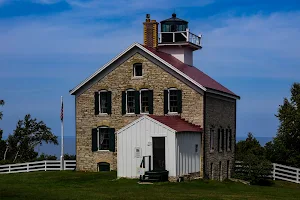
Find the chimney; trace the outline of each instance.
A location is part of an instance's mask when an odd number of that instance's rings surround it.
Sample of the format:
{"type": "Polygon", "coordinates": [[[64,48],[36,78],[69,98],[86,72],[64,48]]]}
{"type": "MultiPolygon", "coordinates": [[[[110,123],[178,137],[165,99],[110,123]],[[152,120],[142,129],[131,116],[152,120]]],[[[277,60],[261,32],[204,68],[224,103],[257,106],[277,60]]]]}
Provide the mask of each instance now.
{"type": "Polygon", "coordinates": [[[150,20],[150,14],[146,14],[146,21],[143,23],[144,27],[144,45],[149,47],[156,48],[158,45],[158,22],[155,21],[157,20],[150,20]]]}

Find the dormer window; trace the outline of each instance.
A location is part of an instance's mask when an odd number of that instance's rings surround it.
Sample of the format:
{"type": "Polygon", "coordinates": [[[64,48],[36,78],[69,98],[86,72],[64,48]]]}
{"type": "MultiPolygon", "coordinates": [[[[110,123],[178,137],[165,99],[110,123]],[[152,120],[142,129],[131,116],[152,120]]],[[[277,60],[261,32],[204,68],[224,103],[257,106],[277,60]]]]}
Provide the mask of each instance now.
{"type": "Polygon", "coordinates": [[[142,75],[142,64],[140,63],[135,63],[133,66],[134,77],[142,77],[143,73],[142,75]]]}

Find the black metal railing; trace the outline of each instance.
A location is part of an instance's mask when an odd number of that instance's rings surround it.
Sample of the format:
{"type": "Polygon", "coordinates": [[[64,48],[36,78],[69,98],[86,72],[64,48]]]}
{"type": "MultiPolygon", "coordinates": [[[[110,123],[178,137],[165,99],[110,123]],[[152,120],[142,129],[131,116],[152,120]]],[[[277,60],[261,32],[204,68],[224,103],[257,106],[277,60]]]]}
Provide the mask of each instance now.
{"type": "Polygon", "coordinates": [[[143,156],[142,163],[141,161],[140,168],[145,168],[145,158],[148,157],[149,161],[148,159],[148,170],[151,171],[151,157],[149,154],[148,156],[143,156]]]}

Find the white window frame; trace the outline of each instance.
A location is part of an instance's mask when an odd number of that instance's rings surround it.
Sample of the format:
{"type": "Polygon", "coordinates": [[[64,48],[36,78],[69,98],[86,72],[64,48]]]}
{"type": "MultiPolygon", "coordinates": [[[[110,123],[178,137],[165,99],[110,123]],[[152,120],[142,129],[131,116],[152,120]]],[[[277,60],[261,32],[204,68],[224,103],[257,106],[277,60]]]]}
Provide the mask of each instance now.
{"type": "Polygon", "coordinates": [[[100,148],[100,144],[99,140],[100,136],[100,129],[107,129],[110,127],[102,126],[100,127],[98,127],[97,130],[97,145],[98,151],[109,151],[109,149],[107,150],[101,150],[100,148]]]}
{"type": "Polygon", "coordinates": [[[99,114],[102,115],[108,115],[107,111],[106,113],[102,113],[101,106],[101,93],[108,92],[107,90],[101,90],[98,92],[99,96],[99,114]]]}
{"type": "Polygon", "coordinates": [[[214,133],[214,129],[212,128],[210,128],[210,152],[214,152],[214,145],[215,147],[214,142],[214,138],[215,134],[214,133]]]}
{"type": "MultiPolygon", "coordinates": [[[[149,110],[148,112],[142,112],[142,95],[141,97],[142,91],[149,91],[149,89],[142,89],[139,91],[140,95],[139,96],[140,100],[139,98],[140,108],[140,114],[149,114],[149,110]]],[[[149,104],[149,101],[148,102],[149,104]]]]}
{"type": "Polygon", "coordinates": [[[169,88],[168,91],[168,114],[178,114],[178,110],[177,112],[170,112],[170,90],[179,90],[176,88],[169,88]]]}
{"type": "Polygon", "coordinates": [[[144,77],[143,76],[143,67],[142,63],[137,63],[133,64],[133,77],[138,78],[144,77]],[[142,75],[140,76],[136,76],[136,66],[140,66],[137,64],[140,64],[142,68],[142,75]]]}
{"type": "MultiPolygon", "coordinates": [[[[137,91],[133,89],[127,89],[125,93],[126,97],[126,103],[125,101],[126,105],[126,114],[129,115],[134,115],[135,114],[135,110],[133,113],[128,113],[128,101],[127,96],[128,98],[127,92],[130,91],[137,91]]],[[[133,97],[135,98],[135,96],[133,97]]],[[[135,99],[133,100],[135,101],[135,99]]]]}

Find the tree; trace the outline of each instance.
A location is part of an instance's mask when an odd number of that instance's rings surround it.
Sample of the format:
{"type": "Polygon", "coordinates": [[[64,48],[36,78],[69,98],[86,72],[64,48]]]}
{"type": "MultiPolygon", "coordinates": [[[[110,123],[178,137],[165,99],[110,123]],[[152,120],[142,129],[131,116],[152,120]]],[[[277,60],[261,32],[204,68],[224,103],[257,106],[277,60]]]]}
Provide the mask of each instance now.
{"type": "MultiPolygon", "coordinates": [[[[0,160],[2,160],[2,156],[5,150],[5,147],[6,145],[4,140],[2,140],[3,132],[3,131],[0,127],[0,160]]],[[[3,101],[5,100],[0,100],[0,106],[3,106],[5,102],[3,101]]],[[[1,110],[0,113],[0,120],[2,120],[3,114],[1,110]]]]}
{"type": "MultiPolygon", "coordinates": [[[[0,106],[3,106],[5,102],[3,101],[5,100],[0,100],[0,106]]],[[[1,110],[0,112],[0,120],[2,120],[2,119],[3,114],[1,110]]]]}
{"type": "Polygon", "coordinates": [[[266,151],[266,157],[273,162],[291,166],[300,167],[300,83],[294,83],[290,89],[291,95],[290,99],[284,97],[283,105],[279,105],[278,114],[274,115],[279,119],[280,125],[277,134],[272,142],[267,143],[265,147],[266,151]]]}
{"type": "Polygon", "coordinates": [[[38,145],[42,145],[43,142],[48,143],[58,144],[57,137],[52,133],[50,128],[46,126],[46,125],[43,121],[37,122],[37,118],[31,119],[30,113],[24,117],[24,120],[19,120],[13,134],[8,136],[6,149],[4,159],[8,159],[13,162],[18,161],[24,162],[29,161],[36,158],[38,154],[33,149],[38,145]]]}
{"type": "Polygon", "coordinates": [[[252,154],[255,156],[259,156],[264,154],[264,148],[260,145],[259,141],[255,138],[251,132],[249,132],[247,137],[246,140],[242,141],[239,141],[236,145],[236,160],[240,161],[242,160],[250,154],[252,154]]]}
{"type": "Polygon", "coordinates": [[[241,161],[242,162],[238,164],[241,166],[235,171],[235,176],[238,178],[248,181],[252,184],[269,184],[269,180],[268,182],[267,179],[270,174],[272,167],[271,163],[265,158],[264,153],[264,149],[260,144],[258,140],[254,137],[252,133],[248,133],[248,136],[246,140],[238,142],[236,146],[236,159],[237,161],[241,161]]]}

